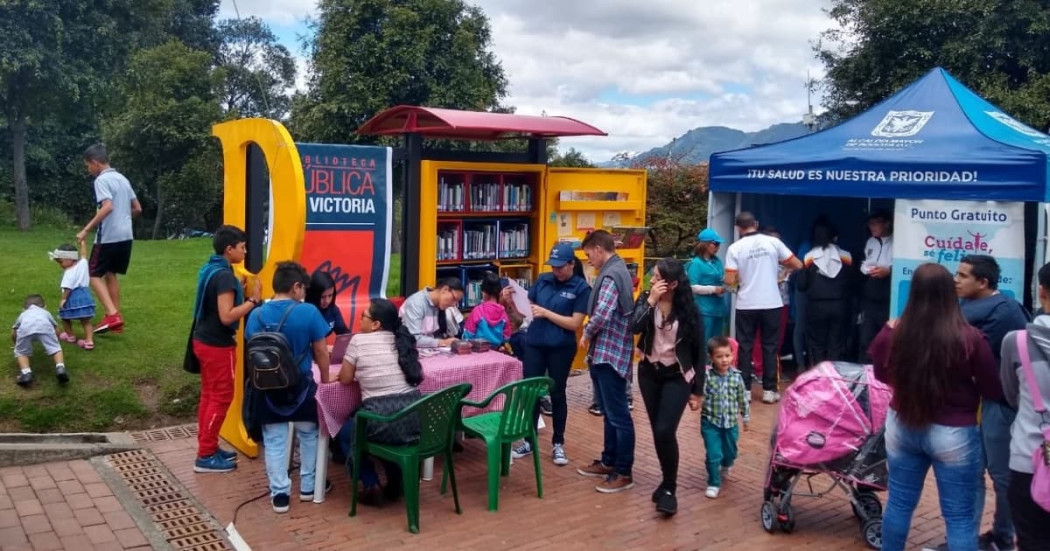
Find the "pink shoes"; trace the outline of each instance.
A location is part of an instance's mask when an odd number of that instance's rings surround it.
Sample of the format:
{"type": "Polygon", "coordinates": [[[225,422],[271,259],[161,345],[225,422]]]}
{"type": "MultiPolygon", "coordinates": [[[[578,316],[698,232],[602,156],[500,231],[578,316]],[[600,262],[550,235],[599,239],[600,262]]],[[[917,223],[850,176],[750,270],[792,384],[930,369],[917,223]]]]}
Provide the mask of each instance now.
{"type": "Polygon", "coordinates": [[[89,342],[82,339],[76,342],[77,346],[78,346],[84,350],[89,351],[94,349],[94,345],[93,342],[89,342]]]}
{"type": "Polygon", "coordinates": [[[73,343],[77,343],[78,341],[75,335],[70,334],[65,332],[59,333],[59,339],[66,342],[73,343]]]}

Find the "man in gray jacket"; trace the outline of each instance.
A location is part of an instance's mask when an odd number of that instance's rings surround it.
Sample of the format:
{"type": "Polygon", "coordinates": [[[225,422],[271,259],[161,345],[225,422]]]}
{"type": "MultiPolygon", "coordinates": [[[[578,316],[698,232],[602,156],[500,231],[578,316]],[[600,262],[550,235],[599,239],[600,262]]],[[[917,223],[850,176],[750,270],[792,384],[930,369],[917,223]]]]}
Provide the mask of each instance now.
{"type": "MultiPolygon", "coordinates": [[[[1011,472],[1008,497],[1019,549],[1047,549],[1050,541],[1050,513],[1033,501],[1031,491],[1034,468],[1032,458],[1034,452],[1047,444],[1041,427],[1050,422],[1050,414],[1036,412],[1031,389],[1024,372],[1017,344],[1017,332],[1013,331],[1005,337],[1002,344],[1001,377],[1005,399],[1018,411],[1011,428],[1009,468],[1011,472]]],[[[1050,315],[1040,315],[1027,328],[1027,346],[1038,389],[1044,403],[1050,403],[1050,315]]],[[[1043,312],[1050,312],[1050,264],[1046,264],[1038,272],[1038,296],[1043,312]]],[[[1043,453],[1050,455],[1050,450],[1043,453]]]]}

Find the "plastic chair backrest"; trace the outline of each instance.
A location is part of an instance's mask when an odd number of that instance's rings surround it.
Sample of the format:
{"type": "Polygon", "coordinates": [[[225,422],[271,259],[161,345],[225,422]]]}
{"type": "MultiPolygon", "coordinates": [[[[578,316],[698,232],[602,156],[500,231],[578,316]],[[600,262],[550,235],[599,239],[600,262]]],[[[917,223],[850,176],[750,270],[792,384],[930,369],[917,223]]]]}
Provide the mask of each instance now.
{"type": "Polygon", "coordinates": [[[553,384],[553,380],[548,377],[534,377],[510,383],[494,391],[493,395],[504,394],[504,406],[500,421],[499,434],[503,440],[518,440],[530,434],[535,427],[533,415],[539,399],[553,384]]]}
{"type": "Polygon", "coordinates": [[[468,383],[462,383],[442,390],[434,394],[428,395],[407,408],[414,411],[418,414],[420,422],[420,438],[418,446],[419,453],[424,458],[438,453],[451,444],[454,431],[458,424],[459,402],[470,392],[472,385],[468,383]]]}

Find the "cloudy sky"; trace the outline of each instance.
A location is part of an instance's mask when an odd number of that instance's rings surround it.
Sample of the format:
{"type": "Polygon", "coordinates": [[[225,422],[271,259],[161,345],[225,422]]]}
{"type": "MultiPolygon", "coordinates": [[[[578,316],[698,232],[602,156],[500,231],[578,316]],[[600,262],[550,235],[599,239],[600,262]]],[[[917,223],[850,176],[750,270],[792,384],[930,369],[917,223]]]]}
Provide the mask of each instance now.
{"type": "MultiPolygon", "coordinates": [[[[799,121],[806,108],[806,73],[820,79],[823,70],[811,50],[820,33],[834,24],[822,11],[830,0],[530,0],[465,0],[482,8],[491,21],[494,53],[501,59],[510,84],[506,103],[516,107],[518,113],[572,116],[607,131],[608,137],[566,138],[560,144],[582,150],[591,161],[604,161],[621,151],[642,151],[659,146],[695,127],[722,125],[749,131],[761,129],[774,123],[799,121]]],[[[308,67],[297,39],[309,32],[304,21],[316,11],[316,0],[236,0],[241,17],[257,16],[266,21],[285,44],[300,58],[300,69],[308,67]]],[[[234,17],[234,0],[222,0],[220,16],[234,17]]]]}

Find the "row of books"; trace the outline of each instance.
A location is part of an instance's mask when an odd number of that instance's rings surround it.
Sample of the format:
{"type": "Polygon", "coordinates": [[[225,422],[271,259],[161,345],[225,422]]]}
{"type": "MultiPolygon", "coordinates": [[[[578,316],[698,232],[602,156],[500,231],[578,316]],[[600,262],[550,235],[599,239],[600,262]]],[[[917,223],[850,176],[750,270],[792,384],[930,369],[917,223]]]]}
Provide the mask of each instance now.
{"type": "Polygon", "coordinates": [[[464,201],[465,184],[461,182],[455,182],[449,183],[442,177],[439,182],[438,189],[439,194],[438,201],[438,212],[465,212],[464,201]]]}
{"type": "Polygon", "coordinates": [[[532,194],[532,187],[527,184],[505,184],[503,190],[503,210],[509,212],[530,212],[533,208],[532,203],[533,199],[532,194]]]}
{"type": "Polygon", "coordinates": [[[528,257],[530,253],[530,223],[518,220],[509,221],[500,220],[499,221],[469,222],[462,225],[462,232],[458,223],[454,224],[439,225],[437,236],[437,261],[503,259],[528,257]]]}
{"type": "Polygon", "coordinates": [[[528,256],[529,252],[529,225],[526,223],[501,225],[499,229],[499,247],[498,252],[500,258],[523,258],[528,256]]]}
{"type": "Polygon", "coordinates": [[[498,182],[473,182],[469,187],[463,182],[451,181],[441,178],[438,185],[438,212],[466,212],[469,200],[469,210],[476,212],[531,212],[533,208],[533,193],[531,185],[524,183],[509,183],[502,185],[498,182]]]}
{"type": "Polygon", "coordinates": [[[438,230],[437,240],[437,260],[441,261],[452,260],[456,260],[460,258],[460,244],[458,226],[438,230]]]}

